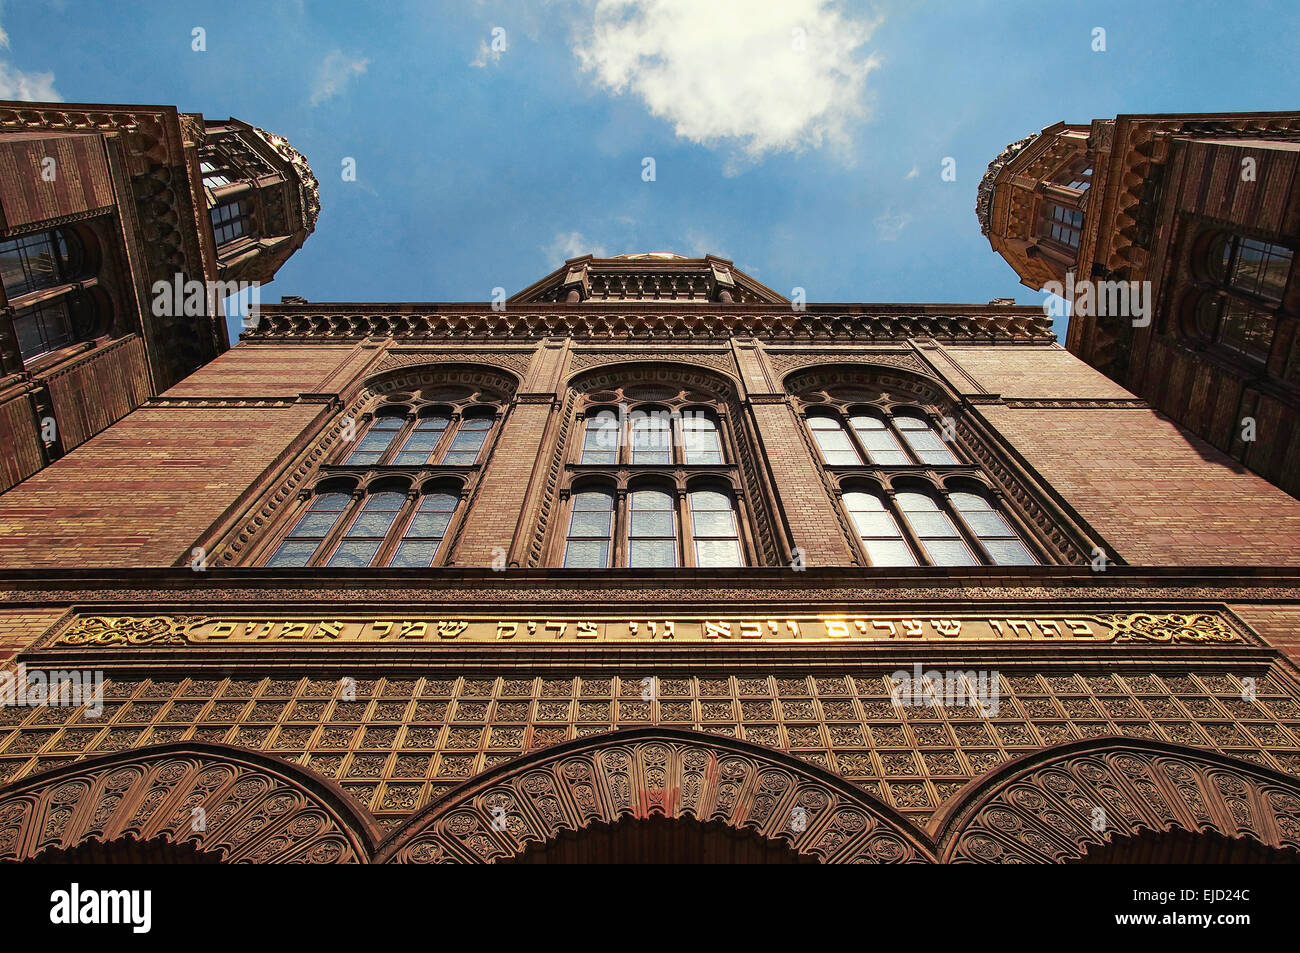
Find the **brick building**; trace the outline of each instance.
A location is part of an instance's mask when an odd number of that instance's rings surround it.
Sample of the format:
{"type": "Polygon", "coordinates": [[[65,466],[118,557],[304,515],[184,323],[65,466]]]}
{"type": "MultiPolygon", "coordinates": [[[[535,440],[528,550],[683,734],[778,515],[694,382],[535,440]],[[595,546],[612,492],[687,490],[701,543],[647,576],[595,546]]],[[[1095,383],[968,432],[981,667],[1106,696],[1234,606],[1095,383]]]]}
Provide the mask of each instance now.
{"type": "Polygon", "coordinates": [[[574,259],[503,304],[269,304],[242,341],[0,497],[0,624],[11,670],[104,673],[102,712],[93,705],[0,708],[0,858],[429,862],[624,860],[858,861],[1295,860],[1300,849],[1299,503],[1057,345],[1042,309],[999,304],[793,304],[722,259],[656,254],[574,259]]]}
{"type": "Polygon", "coordinates": [[[283,139],[235,119],[217,121],[159,106],[0,102],[0,449],[0,491],[11,487],[96,434],[230,347],[216,282],[267,282],[314,228],[319,205],[316,182],[302,157],[283,139]],[[187,289],[194,292],[181,301],[159,301],[159,288],[187,289]]]}
{"type": "Polygon", "coordinates": [[[1068,281],[1080,296],[1086,282],[1150,283],[1150,313],[1138,319],[1115,308],[1086,307],[1069,322],[1068,349],[1211,445],[1294,495],[1300,493],[1300,285],[1293,280],[1295,251],[1300,245],[1300,112],[1275,113],[1124,115],[1083,125],[1056,124],[1012,145],[992,162],[981,186],[977,209],[984,234],[1029,288],[1068,281]]]}

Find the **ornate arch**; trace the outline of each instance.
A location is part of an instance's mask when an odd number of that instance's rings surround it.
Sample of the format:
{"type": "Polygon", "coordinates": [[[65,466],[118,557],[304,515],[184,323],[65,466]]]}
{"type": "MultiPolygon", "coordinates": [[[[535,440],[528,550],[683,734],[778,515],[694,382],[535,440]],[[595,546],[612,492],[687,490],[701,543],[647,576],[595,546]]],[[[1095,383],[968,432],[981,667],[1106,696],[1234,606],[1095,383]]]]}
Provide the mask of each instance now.
{"type": "Polygon", "coordinates": [[[406,363],[386,362],[378,371],[365,379],[362,395],[365,400],[375,396],[384,396],[400,391],[447,385],[460,385],[495,393],[498,399],[509,400],[517,390],[521,379],[519,374],[502,366],[492,366],[463,360],[433,361],[422,359],[417,362],[406,363]]]}
{"type": "Polygon", "coordinates": [[[1160,742],[1135,739],[1099,739],[1067,744],[1011,761],[986,778],[973,781],[935,820],[934,827],[944,863],[1059,863],[1080,859],[1090,848],[1146,832],[1212,832],[1232,839],[1249,838],[1273,849],[1300,853],[1300,783],[1284,774],[1218,754],[1160,742]]]}
{"type": "Polygon", "coordinates": [[[869,357],[859,361],[812,364],[786,374],[782,380],[785,392],[794,396],[811,389],[837,388],[860,389],[864,391],[863,400],[871,399],[866,394],[880,391],[887,392],[894,398],[927,404],[940,411],[947,411],[957,403],[957,396],[942,381],[928,373],[909,367],[876,363],[869,357]]]}
{"type": "Polygon", "coordinates": [[[703,822],[718,822],[786,843],[797,852],[827,862],[930,862],[934,858],[924,839],[898,813],[851,784],[809,763],[739,740],[676,729],[649,727],[576,740],[506,764],[453,790],[398,829],[379,850],[376,862],[489,863],[521,854],[529,844],[547,841],[560,833],[630,818],[688,818],[703,822]]]}
{"type": "Polygon", "coordinates": [[[373,854],[377,828],[375,822],[329,781],[277,759],[223,744],[182,742],[86,760],[35,775],[0,791],[0,861],[26,861],[47,848],[68,849],[93,841],[107,842],[126,837],[189,845],[220,856],[227,862],[366,863],[373,854]]]}

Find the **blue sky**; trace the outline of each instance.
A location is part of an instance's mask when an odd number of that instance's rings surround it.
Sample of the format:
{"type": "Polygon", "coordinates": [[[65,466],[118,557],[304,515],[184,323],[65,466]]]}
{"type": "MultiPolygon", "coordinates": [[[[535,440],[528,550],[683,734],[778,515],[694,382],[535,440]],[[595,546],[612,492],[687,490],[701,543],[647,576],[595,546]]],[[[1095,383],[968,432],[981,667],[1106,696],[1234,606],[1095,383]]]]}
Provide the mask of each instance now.
{"type": "Polygon", "coordinates": [[[315,0],[127,3],[11,0],[0,7],[0,98],[52,95],[67,101],[171,104],[212,117],[235,116],[285,136],[308,157],[321,182],[322,212],[316,232],[263,293],[264,302],[294,293],[315,301],[487,301],[496,285],[514,293],[577,254],[659,250],[719,254],[784,294],[803,286],[810,301],[983,302],[998,296],[1039,303],[981,237],[972,207],[984,167],[1007,143],[1060,119],[1078,123],[1119,113],[1289,109],[1300,103],[1300,71],[1294,68],[1300,6],[1291,3],[829,2],[822,0],[639,0],[343,4],[315,0]],[[943,158],[956,159],[956,182],[941,180],[943,158]],[[342,180],[343,158],[356,159],[357,182],[342,180]],[[1092,51],[1094,27],[1105,29],[1106,52],[1092,51]],[[206,52],[191,49],[194,28],[205,30],[206,52]],[[645,157],[655,159],[655,181],[642,180],[645,157]],[[492,50],[495,28],[504,29],[505,50],[492,50]]]}

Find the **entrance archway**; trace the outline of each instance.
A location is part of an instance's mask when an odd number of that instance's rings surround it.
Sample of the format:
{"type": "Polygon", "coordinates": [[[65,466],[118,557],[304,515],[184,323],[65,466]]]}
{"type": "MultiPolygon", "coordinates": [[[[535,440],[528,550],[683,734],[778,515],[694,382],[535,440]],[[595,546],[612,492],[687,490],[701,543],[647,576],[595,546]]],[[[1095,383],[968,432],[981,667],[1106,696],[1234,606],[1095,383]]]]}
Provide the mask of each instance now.
{"type": "Polygon", "coordinates": [[[522,853],[505,862],[519,864],[784,864],[817,863],[816,856],[799,853],[783,841],[766,838],[752,831],[734,828],[717,821],[704,823],[691,819],[654,816],[642,819],[626,818],[613,824],[594,824],[577,831],[563,831],[548,842],[530,844],[522,853]]]}

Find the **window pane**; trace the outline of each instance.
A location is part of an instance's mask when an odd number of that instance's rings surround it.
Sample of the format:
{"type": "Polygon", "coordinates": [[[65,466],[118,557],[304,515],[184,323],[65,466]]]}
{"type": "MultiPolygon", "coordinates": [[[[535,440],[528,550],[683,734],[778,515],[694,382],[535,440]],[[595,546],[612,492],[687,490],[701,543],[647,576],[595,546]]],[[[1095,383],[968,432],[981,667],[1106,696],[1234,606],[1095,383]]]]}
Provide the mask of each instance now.
{"type": "Polygon", "coordinates": [[[27,306],[17,311],[12,319],[20,353],[26,360],[74,343],[76,339],[71,318],[65,298],[61,297],[55,300],[27,306]]]}
{"type": "Polygon", "coordinates": [[[613,497],[609,494],[601,492],[584,492],[575,495],[573,509],[578,510],[605,511],[613,510],[613,497]]]}
{"type": "Polygon", "coordinates": [[[603,410],[586,421],[584,442],[581,462],[585,464],[616,464],[619,439],[618,417],[613,411],[603,410]]]}
{"type": "Polygon", "coordinates": [[[737,536],[734,514],[729,510],[725,511],[706,511],[693,509],[693,528],[695,537],[733,537],[737,536]]]}
{"type": "Polygon", "coordinates": [[[341,566],[362,567],[369,566],[379,548],[381,540],[367,540],[363,541],[345,540],[327,562],[328,567],[341,566]]]}
{"type": "Polygon", "coordinates": [[[858,492],[849,492],[844,494],[843,499],[850,510],[871,510],[883,512],[885,508],[882,501],[876,495],[858,492]]]}
{"type": "Polygon", "coordinates": [[[998,540],[982,540],[995,564],[1000,565],[1034,565],[1038,563],[1018,539],[1000,539],[998,540]]]}
{"type": "Polygon", "coordinates": [[[916,566],[916,560],[907,544],[901,541],[879,540],[867,539],[864,543],[868,556],[873,566],[916,566]]]}
{"type": "Polygon", "coordinates": [[[684,449],[686,464],[719,464],[723,462],[720,439],[715,422],[706,416],[699,414],[683,416],[682,421],[684,449]]]}
{"type": "Polygon", "coordinates": [[[836,421],[830,418],[820,417],[810,419],[810,426],[825,463],[829,465],[857,465],[861,462],[847,435],[836,421]]]}
{"type": "Polygon", "coordinates": [[[322,538],[329,533],[338,517],[337,512],[309,512],[298,522],[289,535],[293,537],[305,537],[322,538]]]}
{"type": "Polygon", "coordinates": [[[696,564],[702,567],[738,567],[743,565],[738,540],[711,539],[709,540],[696,540],[695,545],[696,564]]]}
{"type": "Polygon", "coordinates": [[[571,522],[569,536],[609,537],[611,530],[611,514],[604,512],[583,512],[575,510],[571,522]]]}
{"type": "Polygon", "coordinates": [[[635,511],[631,515],[630,530],[631,535],[639,537],[643,536],[664,537],[673,535],[673,514],[669,512],[635,511]]]}
{"type": "Polygon", "coordinates": [[[957,541],[923,539],[922,542],[932,562],[940,566],[952,566],[975,565],[976,561],[963,542],[957,541]]]}
{"type": "Polygon", "coordinates": [[[851,515],[860,536],[864,537],[898,537],[900,534],[893,518],[890,514],[882,512],[852,512],[851,515]]]}
{"type": "Polygon", "coordinates": [[[693,511],[731,511],[731,499],[725,494],[720,492],[707,490],[695,490],[690,493],[690,502],[693,511]]]}
{"type": "Polygon", "coordinates": [[[901,416],[895,418],[895,422],[909,445],[923,463],[934,465],[957,464],[957,460],[948,449],[946,444],[931,428],[927,421],[913,417],[901,416]]]}
{"type": "Polygon", "coordinates": [[[671,419],[667,412],[638,412],[631,414],[631,462],[635,464],[667,464],[672,462],[671,445],[671,419]]]}
{"type": "Polygon", "coordinates": [[[676,567],[676,550],[675,539],[632,539],[629,543],[629,552],[628,565],[632,568],[676,567]]]}
{"type": "Polygon", "coordinates": [[[608,541],[590,541],[570,540],[567,545],[564,564],[565,568],[608,568],[608,541]]]}
{"type": "Polygon", "coordinates": [[[426,513],[416,512],[405,534],[406,537],[426,538],[431,537],[441,538],[445,533],[451,518],[451,514],[446,512],[436,513],[426,513]]]}
{"type": "Polygon", "coordinates": [[[404,540],[398,547],[389,563],[391,567],[407,568],[427,567],[431,566],[438,550],[439,542],[412,541],[404,540]]]}
{"type": "Polygon", "coordinates": [[[1012,537],[1016,535],[1001,515],[990,511],[977,511],[975,512],[963,512],[963,516],[973,532],[980,537],[1012,537]]]}
{"type": "Polygon", "coordinates": [[[307,542],[291,540],[286,540],[275,552],[265,565],[272,567],[305,567],[319,544],[315,541],[307,542]]]}

